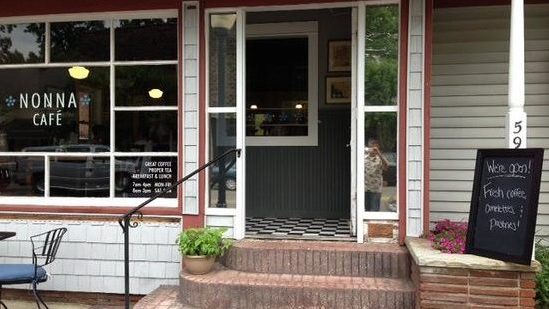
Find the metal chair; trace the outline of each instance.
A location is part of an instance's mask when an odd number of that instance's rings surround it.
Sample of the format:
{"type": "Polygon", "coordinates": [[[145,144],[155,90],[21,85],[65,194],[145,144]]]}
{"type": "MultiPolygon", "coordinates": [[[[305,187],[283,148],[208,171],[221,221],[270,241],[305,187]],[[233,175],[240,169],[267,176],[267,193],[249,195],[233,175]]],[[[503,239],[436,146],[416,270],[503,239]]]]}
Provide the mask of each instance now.
{"type": "MultiPolygon", "coordinates": [[[[38,293],[37,288],[38,283],[45,282],[48,278],[46,270],[43,267],[53,262],[55,259],[59,246],[63,236],[67,230],[66,228],[59,228],[35,235],[30,237],[32,245],[32,264],[0,264],[0,298],[2,285],[19,284],[23,284],[27,283],[32,284],[33,292],[38,308],[42,308],[42,304],[47,309],[49,308],[38,293]]],[[[7,309],[7,306],[0,299],[0,307],[7,309]]]]}

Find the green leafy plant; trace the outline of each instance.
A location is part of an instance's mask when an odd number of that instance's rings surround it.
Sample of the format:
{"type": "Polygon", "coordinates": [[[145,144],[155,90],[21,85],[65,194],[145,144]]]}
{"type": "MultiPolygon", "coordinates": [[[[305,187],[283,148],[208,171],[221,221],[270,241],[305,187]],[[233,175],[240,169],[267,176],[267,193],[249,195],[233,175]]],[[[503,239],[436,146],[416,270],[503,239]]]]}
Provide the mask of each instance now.
{"type": "Polygon", "coordinates": [[[232,241],[223,237],[223,235],[226,229],[207,228],[198,228],[196,229],[188,229],[180,233],[176,241],[179,246],[179,250],[182,255],[195,256],[222,256],[232,245],[232,241]]]}
{"type": "Polygon", "coordinates": [[[549,307],[549,246],[543,245],[540,242],[536,243],[535,256],[536,260],[540,262],[542,269],[536,276],[536,301],[538,305],[542,308],[549,307]]]}

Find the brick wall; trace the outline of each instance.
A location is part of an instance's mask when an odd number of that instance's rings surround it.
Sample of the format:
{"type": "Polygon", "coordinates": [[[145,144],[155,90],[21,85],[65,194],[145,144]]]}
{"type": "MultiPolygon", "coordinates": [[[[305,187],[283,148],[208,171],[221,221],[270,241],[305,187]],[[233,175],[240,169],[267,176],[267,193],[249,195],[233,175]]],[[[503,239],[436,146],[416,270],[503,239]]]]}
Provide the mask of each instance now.
{"type": "Polygon", "coordinates": [[[418,265],[412,260],[412,279],[417,288],[416,303],[416,308],[503,308],[535,308],[535,289],[534,272],[505,271],[501,270],[495,271],[454,268],[426,267],[418,265]]]}

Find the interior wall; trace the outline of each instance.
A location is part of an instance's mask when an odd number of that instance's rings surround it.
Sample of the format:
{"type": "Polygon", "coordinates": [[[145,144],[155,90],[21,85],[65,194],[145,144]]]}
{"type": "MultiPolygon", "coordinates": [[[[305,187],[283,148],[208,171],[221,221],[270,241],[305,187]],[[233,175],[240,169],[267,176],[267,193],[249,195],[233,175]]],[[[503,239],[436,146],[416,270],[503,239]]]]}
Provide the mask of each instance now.
{"type": "Polygon", "coordinates": [[[351,72],[328,73],[328,41],[333,40],[351,40],[351,9],[327,9],[302,11],[247,13],[247,23],[263,23],[309,21],[318,21],[318,75],[319,120],[318,125],[318,146],[308,147],[291,146],[285,147],[266,147],[248,146],[246,157],[246,216],[306,217],[329,218],[348,218],[350,210],[350,149],[346,146],[350,139],[350,104],[328,105],[325,101],[325,77],[330,76],[350,76],[351,72]]]}

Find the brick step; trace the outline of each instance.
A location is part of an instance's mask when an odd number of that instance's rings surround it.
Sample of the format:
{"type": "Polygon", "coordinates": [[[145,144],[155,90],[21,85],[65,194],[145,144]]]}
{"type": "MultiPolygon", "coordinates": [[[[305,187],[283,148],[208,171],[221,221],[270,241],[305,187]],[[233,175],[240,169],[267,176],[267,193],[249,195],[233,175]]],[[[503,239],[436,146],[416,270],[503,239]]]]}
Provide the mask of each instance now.
{"type": "Polygon", "coordinates": [[[281,274],[318,275],[350,276],[355,277],[404,278],[410,278],[410,263],[407,249],[396,244],[363,244],[340,242],[301,241],[286,241],[244,240],[236,242],[229,252],[221,259],[221,263],[230,269],[247,272],[281,274]]]}
{"type": "Polygon", "coordinates": [[[276,274],[266,274],[250,273],[227,269],[221,267],[206,275],[192,275],[182,271],[180,282],[180,297],[185,304],[201,308],[248,308],[252,309],[267,308],[403,308],[409,309],[414,307],[415,299],[415,288],[410,279],[401,279],[354,277],[276,274]]]}

